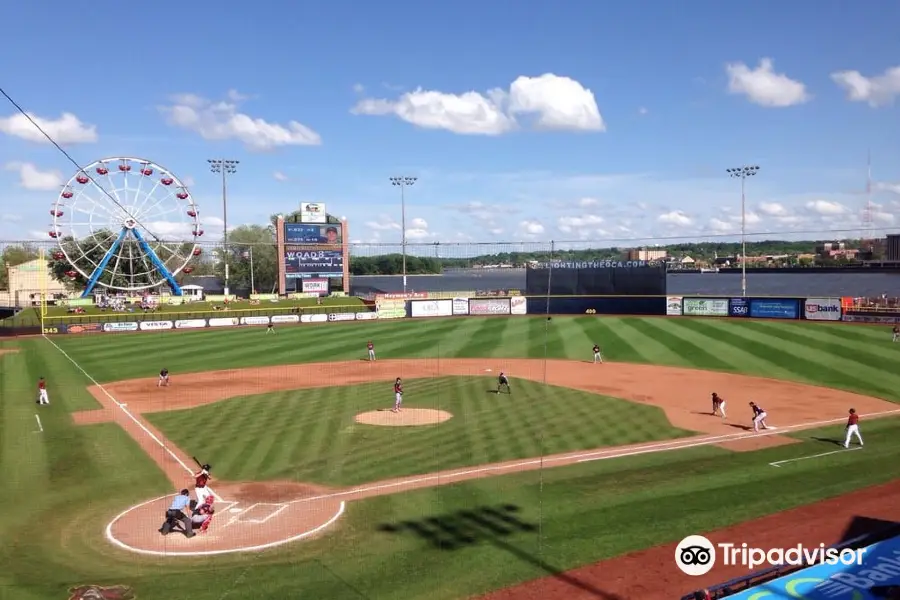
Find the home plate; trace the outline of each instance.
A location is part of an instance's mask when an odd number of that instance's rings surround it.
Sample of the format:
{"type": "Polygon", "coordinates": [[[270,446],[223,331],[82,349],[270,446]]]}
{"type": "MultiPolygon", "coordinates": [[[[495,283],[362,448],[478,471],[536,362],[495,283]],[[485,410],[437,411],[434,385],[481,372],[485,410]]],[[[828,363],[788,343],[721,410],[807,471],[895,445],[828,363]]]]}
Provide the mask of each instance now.
{"type": "Polygon", "coordinates": [[[492,372],[492,369],[485,369],[485,372],[492,372]]]}
{"type": "Polygon", "coordinates": [[[236,514],[243,512],[243,509],[239,508],[231,508],[229,513],[236,514]]]}

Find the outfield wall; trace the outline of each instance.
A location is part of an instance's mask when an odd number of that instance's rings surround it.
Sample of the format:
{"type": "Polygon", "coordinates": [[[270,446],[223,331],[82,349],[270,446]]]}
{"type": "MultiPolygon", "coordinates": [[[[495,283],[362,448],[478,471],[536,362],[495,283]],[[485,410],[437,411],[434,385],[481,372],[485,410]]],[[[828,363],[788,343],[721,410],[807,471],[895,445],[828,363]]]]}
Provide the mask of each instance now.
{"type": "MultiPolygon", "coordinates": [[[[285,314],[281,308],[226,311],[216,315],[181,313],[116,313],[83,315],[76,323],[60,323],[58,317],[44,325],[43,333],[50,335],[88,333],[118,333],[216,328],[284,326],[318,323],[469,316],[534,316],[579,315],[652,316],[678,318],[691,317],[792,320],[892,324],[900,324],[900,314],[870,314],[846,309],[840,298],[701,297],[673,296],[599,296],[589,297],[493,295],[482,296],[470,292],[457,292],[390,294],[379,295],[370,307],[351,306],[311,307],[316,312],[285,314]]],[[[31,335],[41,332],[40,328],[0,328],[0,336],[31,335]]]]}

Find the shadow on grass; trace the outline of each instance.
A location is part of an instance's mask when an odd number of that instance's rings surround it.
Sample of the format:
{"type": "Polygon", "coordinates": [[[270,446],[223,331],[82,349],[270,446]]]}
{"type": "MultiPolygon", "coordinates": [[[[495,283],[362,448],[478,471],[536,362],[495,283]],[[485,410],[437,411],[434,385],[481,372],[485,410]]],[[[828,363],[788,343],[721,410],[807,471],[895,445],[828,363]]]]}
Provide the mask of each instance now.
{"type": "Polygon", "coordinates": [[[841,440],[830,438],[815,437],[811,437],[810,439],[816,441],[824,443],[831,444],[843,447],[843,443],[841,440]]]}
{"type": "Polygon", "coordinates": [[[559,581],[603,600],[627,600],[623,597],[600,589],[585,581],[571,575],[519,547],[505,538],[524,533],[538,533],[539,527],[524,520],[518,514],[521,509],[514,505],[496,506],[481,506],[442,515],[379,525],[376,530],[384,533],[400,535],[411,533],[438,550],[455,551],[481,543],[487,543],[507,552],[517,558],[542,570],[559,581]]]}

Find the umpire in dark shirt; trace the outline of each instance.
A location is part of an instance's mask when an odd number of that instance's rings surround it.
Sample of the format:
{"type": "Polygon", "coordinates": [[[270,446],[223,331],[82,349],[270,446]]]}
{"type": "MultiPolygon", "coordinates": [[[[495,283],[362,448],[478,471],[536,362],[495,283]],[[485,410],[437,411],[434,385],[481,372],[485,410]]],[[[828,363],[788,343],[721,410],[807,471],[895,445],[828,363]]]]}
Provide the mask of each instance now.
{"type": "Polygon", "coordinates": [[[176,496],[166,513],[166,521],[159,530],[161,534],[166,535],[171,531],[172,527],[176,521],[180,521],[184,528],[186,536],[190,538],[196,535],[193,531],[193,525],[189,514],[184,510],[190,505],[190,493],[188,489],[183,489],[178,496],[176,496]]]}

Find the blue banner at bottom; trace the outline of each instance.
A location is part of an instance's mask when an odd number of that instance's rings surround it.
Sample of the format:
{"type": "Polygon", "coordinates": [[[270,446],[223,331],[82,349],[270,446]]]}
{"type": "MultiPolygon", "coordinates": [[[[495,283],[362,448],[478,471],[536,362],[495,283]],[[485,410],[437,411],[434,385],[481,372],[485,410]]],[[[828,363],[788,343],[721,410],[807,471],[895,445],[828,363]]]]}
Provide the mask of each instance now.
{"type": "Polygon", "coordinates": [[[872,600],[890,598],[885,592],[885,588],[900,585],[900,536],[864,548],[862,558],[856,563],[845,565],[838,561],[834,565],[825,563],[806,568],[783,577],[770,581],[728,597],[732,600],[872,600]]]}

